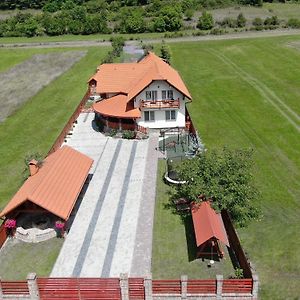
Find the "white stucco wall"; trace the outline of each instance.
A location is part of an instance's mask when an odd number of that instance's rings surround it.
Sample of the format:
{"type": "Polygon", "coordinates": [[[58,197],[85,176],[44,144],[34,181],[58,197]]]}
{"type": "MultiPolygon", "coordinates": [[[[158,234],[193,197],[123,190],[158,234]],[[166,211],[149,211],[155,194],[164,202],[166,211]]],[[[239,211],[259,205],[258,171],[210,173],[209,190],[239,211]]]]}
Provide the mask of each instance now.
{"type": "Polygon", "coordinates": [[[146,100],[146,91],[150,91],[155,90],[157,91],[157,100],[162,100],[162,91],[165,90],[173,90],[173,96],[174,100],[180,99],[178,100],[183,100],[184,96],[177,90],[173,87],[169,85],[166,81],[153,81],[152,83],[139,94],[135,97],[135,103],[134,101],[135,107],[139,107],[141,99],[142,100],[146,100]]]}
{"type": "Polygon", "coordinates": [[[140,107],[140,100],[146,100],[146,91],[153,91],[153,90],[157,91],[157,100],[162,100],[162,90],[173,90],[173,99],[175,100],[180,99],[180,108],[178,109],[173,108],[169,109],[148,109],[146,108],[141,110],[142,117],[137,120],[138,125],[148,128],[164,128],[181,127],[185,127],[185,103],[184,96],[177,90],[171,86],[165,81],[155,81],[151,84],[138,95],[136,97],[134,103],[135,107],[140,107]],[[144,111],[154,111],[155,117],[155,121],[145,121],[144,116],[144,111]],[[168,110],[175,110],[176,114],[176,120],[166,120],[165,111],[168,110]]]}

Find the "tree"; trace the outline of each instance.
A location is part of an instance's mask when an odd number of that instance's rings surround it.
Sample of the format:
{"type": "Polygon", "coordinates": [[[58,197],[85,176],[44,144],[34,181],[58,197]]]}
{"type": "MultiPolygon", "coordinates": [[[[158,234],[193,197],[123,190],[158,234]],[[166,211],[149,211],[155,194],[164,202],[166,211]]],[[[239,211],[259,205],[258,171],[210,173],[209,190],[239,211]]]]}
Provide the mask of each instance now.
{"type": "Polygon", "coordinates": [[[122,21],[120,25],[121,30],[126,33],[141,33],[145,31],[146,26],[145,22],[141,13],[137,11],[133,12],[128,16],[125,16],[122,21]]]}
{"type": "Polygon", "coordinates": [[[246,19],[242,13],[240,13],[237,18],[237,26],[240,27],[245,27],[246,23],[246,19]]]}
{"type": "Polygon", "coordinates": [[[188,183],[178,186],[177,190],[176,197],[184,197],[192,201],[200,202],[198,196],[202,194],[213,200],[213,205],[216,210],[226,209],[230,212],[233,219],[237,225],[244,226],[252,219],[258,218],[260,214],[259,210],[253,201],[258,195],[258,191],[254,184],[251,170],[253,166],[253,150],[231,150],[224,147],[222,151],[215,150],[203,153],[193,159],[185,160],[179,167],[178,173],[180,179],[188,183]]]}
{"type": "Polygon", "coordinates": [[[213,15],[205,11],[202,14],[202,16],[200,16],[198,21],[197,28],[199,28],[201,30],[208,30],[213,28],[214,24],[213,15]]]}
{"type": "Polygon", "coordinates": [[[171,56],[170,49],[163,40],[162,44],[161,49],[160,48],[161,53],[160,57],[169,64],[170,64],[171,56]]]}

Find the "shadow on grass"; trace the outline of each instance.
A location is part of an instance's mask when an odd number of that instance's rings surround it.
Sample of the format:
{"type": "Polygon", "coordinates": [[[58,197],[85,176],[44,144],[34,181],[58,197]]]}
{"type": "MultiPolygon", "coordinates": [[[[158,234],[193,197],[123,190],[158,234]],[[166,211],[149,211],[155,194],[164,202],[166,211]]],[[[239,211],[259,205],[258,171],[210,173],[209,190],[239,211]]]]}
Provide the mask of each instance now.
{"type": "Polygon", "coordinates": [[[184,224],[185,228],[185,233],[187,246],[188,254],[188,260],[189,262],[193,261],[197,259],[196,255],[197,253],[196,241],[194,231],[193,223],[191,215],[185,215],[187,216],[182,216],[182,220],[184,224]]]}

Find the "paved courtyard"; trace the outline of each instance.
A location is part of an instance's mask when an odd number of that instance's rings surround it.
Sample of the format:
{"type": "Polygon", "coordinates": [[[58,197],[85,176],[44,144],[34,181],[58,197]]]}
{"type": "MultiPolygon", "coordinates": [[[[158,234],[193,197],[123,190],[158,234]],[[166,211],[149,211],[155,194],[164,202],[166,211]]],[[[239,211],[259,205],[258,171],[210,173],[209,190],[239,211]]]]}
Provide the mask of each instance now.
{"type": "Polygon", "coordinates": [[[151,273],[152,232],[155,197],[156,174],[158,153],[154,150],[158,144],[158,137],[154,136],[142,141],[118,139],[104,136],[93,128],[94,113],[81,113],[72,134],[67,140],[66,144],[89,156],[95,160],[91,170],[92,177],[85,193],[74,220],[51,274],[51,277],[113,277],[118,276],[122,273],[127,273],[131,276],[143,276],[151,273]]]}

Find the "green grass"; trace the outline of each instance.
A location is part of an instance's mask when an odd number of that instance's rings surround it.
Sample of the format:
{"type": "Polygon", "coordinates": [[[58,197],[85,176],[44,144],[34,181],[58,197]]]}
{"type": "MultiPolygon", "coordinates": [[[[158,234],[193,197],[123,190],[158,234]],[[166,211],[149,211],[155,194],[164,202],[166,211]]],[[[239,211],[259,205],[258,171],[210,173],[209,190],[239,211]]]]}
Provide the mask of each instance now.
{"type": "Polygon", "coordinates": [[[199,259],[195,259],[196,255],[196,245],[192,220],[191,217],[183,221],[179,215],[175,213],[170,204],[170,198],[169,194],[173,188],[163,183],[163,178],[165,170],[165,161],[160,160],[158,167],[157,189],[153,238],[152,269],[153,277],[159,279],[179,279],[181,275],[188,275],[190,279],[200,278],[204,279],[215,278],[217,274],[223,274],[227,279],[230,275],[234,275],[234,269],[225,246],[224,248],[225,254],[224,259],[215,262],[214,267],[208,268],[208,258],[203,261],[199,259]]]}
{"type": "Polygon", "coordinates": [[[26,243],[15,240],[9,240],[5,247],[1,250],[0,263],[1,266],[0,271],[0,277],[4,280],[24,280],[28,273],[36,273],[40,277],[45,277],[49,276],[63,243],[63,239],[54,238],[47,241],[39,243],[26,243]]]}
{"type": "Polygon", "coordinates": [[[299,137],[300,91],[300,50],[287,46],[291,41],[300,41],[300,36],[289,37],[176,44],[171,45],[173,63],[184,79],[193,97],[193,101],[190,107],[192,118],[201,135],[206,146],[210,149],[227,145],[231,147],[253,147],[255,151],[256,168],[254,174],[262,195],[257,200],[263,211],[262,221],[251,223],[249,227],[239,230],[242,243],[251,260],[255,265],[261,281],[261,299],[297,299],[300,294],[299,280],[300,276],[300,224],[299,220],[300,210],[300,141],[299,137]]]}
{"type": "MultiPolygon", "coordinates": [[[[25,166],[24,159],[26,155],[38,152],[45,155],[66,123],[85,93],[87,87],[86,83],[89,77],[93,73],[108,49],[102,48],[89,48],[86,56],[77,63],[69,70],[43,89],[35,96],[29,100],[15,113],[6,119],[0,126],[0,189],[0,210],[4,207],[11,197],[22,183],[23,177],[22,172],[25,166]]],[[[34,50],[18,49],[21,56],[34,54],[34,50]]],[[[58,51],[66,51],[72,49],[61,49],[58,51]]]]}

